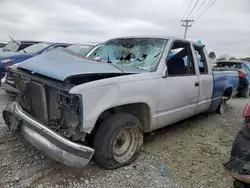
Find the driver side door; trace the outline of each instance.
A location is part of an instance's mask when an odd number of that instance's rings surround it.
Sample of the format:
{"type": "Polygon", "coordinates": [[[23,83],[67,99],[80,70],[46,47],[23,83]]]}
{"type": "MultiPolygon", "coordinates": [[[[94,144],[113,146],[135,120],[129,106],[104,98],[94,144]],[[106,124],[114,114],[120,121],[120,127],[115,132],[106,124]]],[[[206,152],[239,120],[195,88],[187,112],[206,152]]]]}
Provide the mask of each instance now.
{"type": "Polygon", "coordinates": [[[195,66],[191,44],[188,42],[179,41],[175,41],[172,45],[172,49],[168,54],[175,54],[170,57],[166,59],[166,63],[168,74],[167,78],[161,78],[161,83],[159,103],[158,120],[158,128],[171,124],[195,115],[196,110],[199,97],[199,78],[195,66]]]}

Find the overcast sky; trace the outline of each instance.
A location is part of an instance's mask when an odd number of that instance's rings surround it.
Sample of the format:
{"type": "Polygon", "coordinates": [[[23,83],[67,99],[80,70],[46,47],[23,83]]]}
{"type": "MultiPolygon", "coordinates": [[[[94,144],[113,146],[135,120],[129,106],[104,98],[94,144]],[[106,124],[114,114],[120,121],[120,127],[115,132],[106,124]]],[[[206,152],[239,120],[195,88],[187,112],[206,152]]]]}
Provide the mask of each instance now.
{"type": "MultiPolygon", "coordinates": [[[[27,39],[66,42],[88,42],[103,41],[107,39],[119,36],[142,35],[152,35],[183,36],[184,28],[179,34],[180,28],[180,21],[184,14],[189,4],[190,0],[0,0],[0,41],[8,41],[8,35],[16,39],[27,39]]],[[[232,56],[241,57],[250,56],[250,0],[218,0],[208,11],[189,28],[187,38],[194,40],[200,39],[207,47],[208,51],[215,51],[217,55],[229,53],[232,56]]],[[[207,2],[210,0],[200,0],[196,7],[199,8],[203,1],[207,2]]],[[[191,9],[198,0],[192,0],[191,9]]],[[[196,12],[195,8],[190,17],[196,12]]]]}

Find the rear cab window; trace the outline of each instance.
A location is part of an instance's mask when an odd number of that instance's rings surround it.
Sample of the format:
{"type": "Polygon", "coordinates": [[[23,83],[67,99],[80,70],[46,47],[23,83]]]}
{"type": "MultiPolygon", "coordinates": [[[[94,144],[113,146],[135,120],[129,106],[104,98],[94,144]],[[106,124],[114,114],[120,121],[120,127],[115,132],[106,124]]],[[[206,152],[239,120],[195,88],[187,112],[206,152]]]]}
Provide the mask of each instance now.
{"type": "Polygon", "coordinates": [[[205,55],[204,48],[203,46],[199,46],[193,45],[193,47],[194,47],[197,60],[199,70],[200,74],[206,74],[210,73],[208,71],[208,63],[205,55]]]}

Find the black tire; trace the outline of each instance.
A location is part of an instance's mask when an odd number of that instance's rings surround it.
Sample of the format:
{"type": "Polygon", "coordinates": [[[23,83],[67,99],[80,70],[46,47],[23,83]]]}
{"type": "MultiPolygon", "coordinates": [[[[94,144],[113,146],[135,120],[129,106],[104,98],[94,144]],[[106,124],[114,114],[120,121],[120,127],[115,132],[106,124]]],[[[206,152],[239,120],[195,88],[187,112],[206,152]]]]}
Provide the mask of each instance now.
{"type": "Polygon", "coordinates": [[[235,188],[250,188],[248,187],[250,186],[245,183],[238,180],[234,180],[233,184],[235,188]]]}
{"type": "Polygon", "coordinates": [[[217,113],[222,114],[225,112],[226,106],[226,99],[222,99],[219,105],[216,110],[217,113]]]}
{"type": "Polygon", "coordinates": [[[250,91],[249,90],[248,85],[242,92],[241,90],[240,96],[246,98],[250,97],[249,96],[250,91]]]}
{"type": "Polygon", "coordinates": [[[115,169],[124,166],[128,165],[135,161],[137,157],[143,142],[143,132],[142,127],[138,119],[130,114],[122,113],[118,113],[113,115],[104,121],[100,126],[97,131],[96,135],[94,136],[94,140],[93,144],[95,151],[94,157],[97,164],[102,167],[106,169],[115,169]],[[130,135],[128,148],[124,151],[132,152],[126,157],[122,163],[117,160],[118,155],[113,151],[117,149],[117,146],[122,148],[125,142],[125,141],[119,146],[118,142],[119,136],[122,131],[133,130],[133,134],[130,135]],[[132,142],[133,137],[135,140],[132,142]]]}

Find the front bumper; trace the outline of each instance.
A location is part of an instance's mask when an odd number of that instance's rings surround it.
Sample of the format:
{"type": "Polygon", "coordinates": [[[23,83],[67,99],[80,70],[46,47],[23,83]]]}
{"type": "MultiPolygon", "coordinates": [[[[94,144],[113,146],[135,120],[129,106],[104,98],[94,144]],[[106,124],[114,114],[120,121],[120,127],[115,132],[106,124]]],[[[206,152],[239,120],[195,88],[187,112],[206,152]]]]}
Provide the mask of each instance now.
{"type": "Polygon", "coordinates": [[[16,88],[9,84],[7,80],[6,81],[6,77],[3,77],[1,80],[1,85],[2,89],[3,89],[8,92],[13,93],[18,93],[18,90],[16,88]]]}
{"type": "Polygon", "coordinates": [[[72,142],[47,127],[43,124],[38,121],[23,110],[21,106],[17,102],[13,102],[8,106],[6,108],[3,112],[3,117],[8,127],[12,130],[16,129],[20,129],[26,140],[36,147],[36,148],[41,150],[45,152],[49,156],[54,159],[68,166],[77,167],[82,167],[87,165],[91,159],[94,153],[94,149],[83,145],[72,142]]]}

